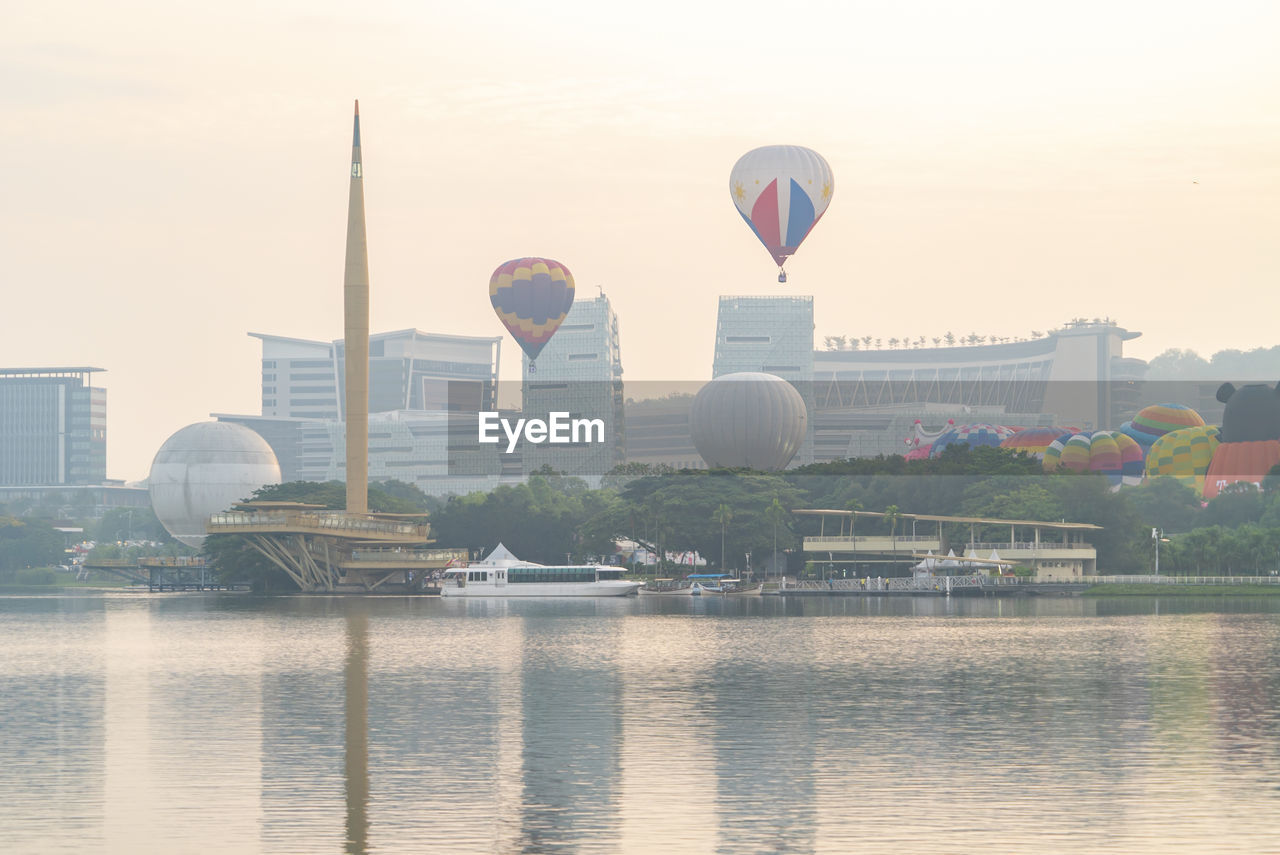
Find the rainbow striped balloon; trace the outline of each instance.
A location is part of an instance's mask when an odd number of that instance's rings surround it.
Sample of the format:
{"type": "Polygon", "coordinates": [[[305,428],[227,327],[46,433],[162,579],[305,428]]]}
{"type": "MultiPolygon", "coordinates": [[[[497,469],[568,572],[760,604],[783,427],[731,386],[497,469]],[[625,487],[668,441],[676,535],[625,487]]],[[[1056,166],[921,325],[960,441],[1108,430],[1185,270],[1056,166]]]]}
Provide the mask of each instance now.
{"type": "Polygon", "coordinates": [[[1156,440],[1169,432],[1187,428],[1204,426],[1205,422],[1198,412],[1191,408],[1180,404],[1165,403],[1145,407],[1129,422],[1125,422],[1119,430],[1134,439],[1145,448],[1149,449],[1156,440]]]}
{"type": "Polygon", "coordinates": [[[1078,431],[1074,428],[1070,429],[1055,427],[1033,427],[1021,430],[1001,442],[1000,447],[1033,455],[1038,460],[1043,460],[1046,451],[1055,440],[1068,438],[1078,431]]]}
{"type": "Polygon", "coordinates": [[[1096,472],[1106,475],[1115,490],[1124,485],[1135,485],[1141,482],[1145,455],[1137,442],[1130,437],[1117,431],[1096,431],[1089,433],[1079,433],[1055,440],[1046,450],[1042,462],[1045,472],[1055,472],[1059,467],[1078,472],[1096,472]]]}

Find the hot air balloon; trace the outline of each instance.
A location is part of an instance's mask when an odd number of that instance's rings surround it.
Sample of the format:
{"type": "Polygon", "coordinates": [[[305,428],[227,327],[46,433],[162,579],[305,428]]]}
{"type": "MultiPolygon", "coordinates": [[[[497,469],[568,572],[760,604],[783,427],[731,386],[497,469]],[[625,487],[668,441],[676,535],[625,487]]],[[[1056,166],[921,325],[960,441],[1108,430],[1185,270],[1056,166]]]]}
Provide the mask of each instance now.
{"type": "Polygon", "coordinates": [[[1204,425],[1170,431],[1158,438],[1152,445],[1147,454],[1145,466],[1146,478],[1151,479],[1170,475],[1200,494],[1204,493],[1205,476],[1219,443],[1219,427],[1204,425]]]}
{"type": "Polygon", "coordinates": [[[997,447],[1006,439],[1016,434],[1012,428],[988,424],[973,424],[962,426],[945,431],[933,441],[930,453],[931,458],[939,458],[949,445],[967,444],[972,448],[983,446],[997,447]]]}
{"type": "Polygon", "coordinates": [[[769,471],[781,470],[790,462],[804,441],[807,425],[807,409],[801,394],[784,379],[766,373],[744,372],[720,376],[704,385],[695,396],[690,412],[690,432],[698,453],[710,466],[727,468],[744,467],[769,471]]]}
{"type": "Polygon", "coordinates": [[[1166,403],[1144,407],[1132,420],[1121,425],[1120,431],[1137,441],[1145,449],[1149,449],[1155,441],[1168,432],[1186,428],[1199,427],[1205,424],[1203,418],[1192,408],[1178,404],[1166,403]]]}
{"type": "Polygon", "coordinates": [[[1078,430],[1071,428],[1049,427],[1033,427],[1019,431],[1000,442],[1000,447],[1033,455],[1038,460],[1042,460],[1048,447],[1056,440],[1068,438],[1078,430]]]}
{"type": "Polygon", "coordinates": [[[1083,432],[1058,439],[1049,445],[1044,454],[1042,464],[1045,472],[1053,472],[1060,467],[1079,472],[1091,471],[1105,474],[1116,490],[1122,485],[1135,485],[1141,482],[1145,454],[1135,440],[1117,431],[1096,431],[1091,433],[1083,432]]]}
{"type": "Polygon", "coordinates": [[[530,373],[535,370],[534,361],[561,323],[572,305],[574,297],[574,279],[567,268],[552,259],[529,257],[506,262],[495,269],[490,282],[490,298],[496,314],[530,359],[530,373]]]}
{"type": "Polygon", "coordinates": [[[1223,488],[1236,483],[1248,483],[1259,487],[1272,468],[1280,463],[1280,440],[1256,440],[1258,441],[1226,442],[1219,443],[1204,477],[1203,496],[1206,500],[1215,498],[1223,488]]]}
{"type": "Polygon", "coordinates": [[[815,151],[801,146],[774,145],[754,149],[743,155],[735,164],[730,174],[730,192],[737,210],[779,266],[778,282],[787,282],[783,268],[786,259],[794,253],[827,209],[834,191],[833,173],[825,159],[815,151]]]}

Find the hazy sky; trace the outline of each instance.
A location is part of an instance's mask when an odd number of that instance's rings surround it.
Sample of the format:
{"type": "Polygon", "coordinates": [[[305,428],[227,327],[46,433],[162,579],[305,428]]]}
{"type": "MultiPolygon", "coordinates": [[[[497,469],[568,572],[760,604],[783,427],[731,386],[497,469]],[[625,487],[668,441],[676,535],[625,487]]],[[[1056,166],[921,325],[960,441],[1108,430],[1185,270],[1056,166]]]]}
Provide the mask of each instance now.
{"type": "MultiPolygon", "coordinates": [[[[814,294],[818,336],[1023,335],[1079,317],[1109,316],[1144,334],[1125,351],[1146,359],[1173,345],[1202,351],[1275,345],[1280,262],[1280,3],[1260,2],[742,2],[659,0],[628,6],[595,2],[210,3],[51,1],[8,5],[0,35],[4,172],[0,201],[4,280],[0,366],[93,365],[107,368],[109,476],[142,479],[157,448],[174,431],[211,413],[260,411],[260,345],[247,331],[330,340],[339,336],[352,98],[361,99],[374,332],[405,328],[489,336],[503,331],[486,298],[490,271],[510,257],[545,254],[569,265],[584,296],[602,285],[619,313],[626,380],[709,378],[717,294],[814,294]],[[728,172],[743,151],[772,142],[806,145],[824,154],[837,176],[833,204],[791,263],[787,286],[729,201],[728,172]]],[[[503,378],[518,377],[515,345],[505,339],[503,378]]]]}

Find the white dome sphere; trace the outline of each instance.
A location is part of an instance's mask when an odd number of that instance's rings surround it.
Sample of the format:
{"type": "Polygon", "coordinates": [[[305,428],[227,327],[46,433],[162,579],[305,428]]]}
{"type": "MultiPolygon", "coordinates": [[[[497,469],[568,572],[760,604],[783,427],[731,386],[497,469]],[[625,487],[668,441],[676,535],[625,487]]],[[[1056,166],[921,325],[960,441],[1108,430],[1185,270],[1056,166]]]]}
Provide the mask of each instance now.
{"type": "Polygon", "coordinates": [[[786,380],[768,373],[744,372],[721,376],[704,385],[695,397],[690,414],[690,430],[697,451],[710,466],[727,468],[746,467],[768,471],[784,469],[801,447],[807,429],[807,409],[801,394],[786,380]]]}
{"type": "Polygon", "coordinates": [[[280,483],[281,475],[277,458],[268,443],[250,428],[232,422],[203,422],[190,425],[176,432],[161,446],[152,463],[148,480],[151,503],[157,518],[174,538],[193,548],[200,548],[206,534],[205,526],[209,516],[249,497],[261,486],[280,483]]]}

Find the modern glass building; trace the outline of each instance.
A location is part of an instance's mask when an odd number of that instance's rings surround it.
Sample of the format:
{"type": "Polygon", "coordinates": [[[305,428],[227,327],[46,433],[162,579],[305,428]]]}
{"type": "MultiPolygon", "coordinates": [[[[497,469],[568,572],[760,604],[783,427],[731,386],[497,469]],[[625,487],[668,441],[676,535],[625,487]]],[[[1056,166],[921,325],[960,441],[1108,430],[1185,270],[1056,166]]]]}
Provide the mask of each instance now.
{"type": "Polygon", "coordinates": [[[23,368],[0,369],[0,486],[43,485],[47,486],[102,484],[106,479],[106,389],[92,386],[92,375],[105,369],[89,367],[23,368]]]}
{"type": "Polygon", "coordinates": [[[712,378],[739,372],[762,372],[777,376],[791,383],[800,393],[805,402],[809,417],[805,440],[791,465],[803,465],[813,461],[814,435],[814,407],[813,390],[814,368],[814,305],[812,296],[720,296],[719,303],[712,378]]]}
{"type": "Polygon", "coordinates": [[[583,442],[557,445],[524,443],[521,447],[526,475],[548,465],[558,472],[582,477],[593,483],[625,458],[624,435],[625,418],[618,320],[607,297],[602,294],[596,298],[576,300],[563,322],[536,360],[536,371],[530,371],[530,361],[525,355],[522,370],[522,417],[547,419],[552,412],[568,412],[571,418],[601,419],[604,424],[604,442],[583,442]]]}
{"type": "MultiPolygon", "coordinates": [[[[414,484],[431,496],[490,489],[496,485],[502,465],[490,446],[479,450],[474,443],[476,412],[496,409],[497,383],[501,338],[445,335],[407,329],[370,336],[369,481],[397,479],[414,484]],[[471,443],[455,441],[460,435],[471,439],[471,443]]],[[[343,417],[345,363],[343,341],[324,342],[250,333],[262,341],[262,415],[215,414],[216,419],[244,424],[260,434],[276,452],[283,480],[345,480],[345,429],[343,417]]]]}
{"type": "MultiPolygon", "coordinates": [[[[446,335],[407,329],[370,336],[370,413],[400,410],[445,411],[456,407],[462,394],[484,409],[494,409],[501,338],[446,335]]],[[[311,419],[338,419],[342,417],[345,365],[343,340],[325,342],[249,333],[262,341],[262,416],[311,419]]]]}

